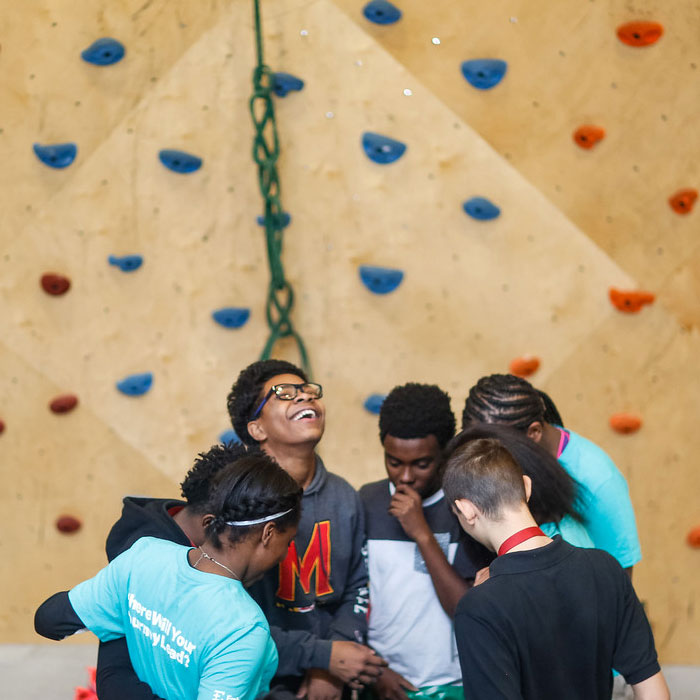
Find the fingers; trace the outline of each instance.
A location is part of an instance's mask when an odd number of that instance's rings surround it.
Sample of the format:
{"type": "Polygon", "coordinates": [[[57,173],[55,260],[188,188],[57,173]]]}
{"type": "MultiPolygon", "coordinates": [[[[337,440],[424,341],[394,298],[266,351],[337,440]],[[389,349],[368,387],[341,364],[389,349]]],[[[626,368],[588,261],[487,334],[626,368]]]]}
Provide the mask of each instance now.
{"type": "Polygon", "coordinates": [[[296,698],[303,698],[307,696],[308,692],[308,678],[304,678],[296,694],[296,698]]]}

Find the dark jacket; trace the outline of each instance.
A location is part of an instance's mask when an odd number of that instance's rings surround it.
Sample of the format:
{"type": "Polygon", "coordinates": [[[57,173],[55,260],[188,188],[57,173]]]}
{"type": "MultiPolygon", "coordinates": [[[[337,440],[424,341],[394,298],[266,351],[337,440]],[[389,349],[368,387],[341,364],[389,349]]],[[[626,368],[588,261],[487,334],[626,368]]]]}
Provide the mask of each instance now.
{"type": "Polygon", "coordinates": [[[327,471],[321,459],[317,458],[315,476],[303,494],[301,518],[297,534],[283,563],[267,572],[263,579],[248,590],[261,607],[269,623],[279,654],[278,676],[303,676],[309,668],[328,668],[332,641],[343,640],[364,643],[367,629],[368,577],[363,552],[365,534],[363,509],[357,493],[344,479],[327,471]]]}

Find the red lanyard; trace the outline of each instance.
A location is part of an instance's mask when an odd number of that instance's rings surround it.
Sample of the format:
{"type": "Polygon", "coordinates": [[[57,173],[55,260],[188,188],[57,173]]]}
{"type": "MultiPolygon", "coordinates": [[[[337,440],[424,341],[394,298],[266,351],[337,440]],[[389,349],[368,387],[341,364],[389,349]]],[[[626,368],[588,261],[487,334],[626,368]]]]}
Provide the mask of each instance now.
{"type": "Polygon", "coordinates": [[[518,545],[529,539],[539,536],[546,536],[538,526],[531,526],[515,533],[506,539],[499,548],[497,555],[500,556],[505,554],[518,545]]]}

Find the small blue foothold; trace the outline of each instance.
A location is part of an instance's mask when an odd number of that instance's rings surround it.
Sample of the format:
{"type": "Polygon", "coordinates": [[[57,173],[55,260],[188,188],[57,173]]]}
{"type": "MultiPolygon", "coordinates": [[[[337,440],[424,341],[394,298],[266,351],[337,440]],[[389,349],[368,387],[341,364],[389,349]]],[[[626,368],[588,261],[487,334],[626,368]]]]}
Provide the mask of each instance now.
{"type": "Polygon", "coordinates": [[[143,257],[140,255],[133,255],[119,256],[109,255],[108,260],[109,264],[117,267],[124,272],[132,272],[138,269],[143,264],[143,257]]]}
{"type": "Polygon", "coordinates": [[[49,145],[42,145],[35,143],[33,147],[36,156],[47,166],[59,169],[68,167],[75,159],[77,154],[77,145],[74,143],[68,143],[49,145]]]}
{"type": "MultiPolygon", "coordinates": [[[[281,212],[281,228],[284,229],[290,224],[291,220],[291,215],[286,212],[281,212]]],[[[265,220],[263,216],[258,216],[256,219],[258,225],[263,226],[265,225],[265,220]]]]}
{"type": "Polygon", "coordinates": [[[219,440],[223,445],[239,444],[242,442],[234,430],[229,429],[222,432],[219,436],[219,440]]]}
{"type": "Polygon", "coordinates": [[[275,95],[282,98],[286,97],[290,91],[301,91],[304,86],[304,81],[290,74],[282,72],[272,73],[271,88],[275,95]]]}
{"type": "Polygon", "coordinates": [[[507,69],[507,63],[499,59],[473,59],[475,60],[464,61],[461,65],[462,72],[466,80],[474,87],[478,89],[485,90],[492,88],[502,81],[507,69]]]}
{"type": "Polygon", "coordinates": [[[376,294],[386,294],[392,292],[401,284],[404,274],[402,270],[372,266],[360,266],[360,277],[365,286],[372,292],[376,294]]]}
{"type": "Polygon", "coordinates": [[[381,394],[371,394],[365,401],[363,405],[365,409],[369,412],[373,414],[379,414],[383,403],[387,395],[381,394]]]}
{"type": "Polygon", "coordinates": [[[398,160],[404,153],[407,147],[404,143],[385,136],[370,132],[365,132],[362,137],[362,145],[368,157],[373,161],[380,164],[388,164],[398,160]]]}
{"type": "Polygon", "coordinates": [[[148,392],[152,385],[153,379],[152,373],[143,373],[131,375],[116,383],[116,385],[118,390],[122,393],[129,396],[139,396],[148,392]]]}
{"type": "Polygon", "coordinates": [[[377,24],[390,24],[394,23],[400,19],[402,15],[400,9],[386,0],[373,0],[365,5],[363,9],[364,16],[370,21],[377,24]]]}
{"type": "Polygon", "coordinates": [[[85,61],[94,65],[103,66],[114,64],[121,60],[125,54],[125,48],[123,44],[116,39],[105,37],[97,40],[81,53],[81,58],[85,61]]]}
{"type": "Polygon", "coordinates": [[[227,328],[239,328],[245,324],[248,320],[250,315],[250,311],[248,308],[226,307],[212,312],[213,319],[219,324],[227,328]]]}
{"type": "Polygon", "coordinates": [[[479,220],[489,220],[497,218],[501,212],[500,208],[487,199],[482,197],[474,197],[463,203],[463,208],[466,213],[473,218],[479,220]]]}
{"type": "Polygon", "coordinates": [[[194,155],[182,151],[170,149],[164,149],[159,152],[159,157],[164,166],[173,171],[182,174],[187,174],[198,170],[202,164],[202,159],[194,155]]]}

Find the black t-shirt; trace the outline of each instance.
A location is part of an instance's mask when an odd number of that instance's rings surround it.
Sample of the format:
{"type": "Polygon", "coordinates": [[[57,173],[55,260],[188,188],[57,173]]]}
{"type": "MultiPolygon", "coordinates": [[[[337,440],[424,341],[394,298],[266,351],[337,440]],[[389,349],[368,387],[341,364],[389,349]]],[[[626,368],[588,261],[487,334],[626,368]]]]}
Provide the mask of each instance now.
{"type": "Polygon", "coordinates": [[[533,550],[510,553],[497,558],[490,566],[490,579],[469,591],[459,603],[454,621],[463,678],[465,696],[468,700],[609,700],[612,692],[612,668],[616,668],[631,685],[645,680],[660,670],[650,626],[628,576],[613,557],[600,550],[575,548],[557,537],[550,545],[533,550]]]}

